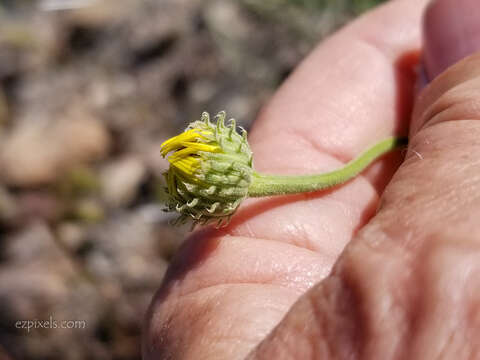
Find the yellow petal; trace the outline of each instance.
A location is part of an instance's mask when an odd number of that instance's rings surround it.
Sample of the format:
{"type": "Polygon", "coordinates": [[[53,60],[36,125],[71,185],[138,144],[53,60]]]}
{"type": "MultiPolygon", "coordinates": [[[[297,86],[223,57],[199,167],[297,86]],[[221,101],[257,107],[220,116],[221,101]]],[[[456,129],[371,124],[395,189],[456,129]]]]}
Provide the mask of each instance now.
{"type": "Polygon", "coordinates": [[[183,142],[182,144],[185,148],[189,148],[193,149],[197,151],[214,152],[218,152],[222,149],[217,145],[213,145],[195,142],[183,142]]]}
{"type": "Polygon", "coordinates": [[[204,135],[208,135],[210,132],[197,129],[191,129],[169,139],[162,143],[161,148],[161,153],[163,157],[170,152],[185,146],[182,144],[187,143],[195,143],[195,140],[201,139],[205,139],[204,135]]]}
{"type": "Polygon", "coordinates": [[[168,157],[168,161],[171,163],[173,163],[179,160],[188,156],[190,156],[196,152],[196,150],[192,148],[183,148],[185,149],[175,151],[175,152],[168,157]]]}
{"type": "Polygon", "coordinates": [[[186,157],[185,157],[173,162],[171,162],[172,166],[173,166],[179,170],[187,176],[193,178],[193,176],[196,171],[200,166],[200,160],[197,158],[190,156],[186,157]]]}

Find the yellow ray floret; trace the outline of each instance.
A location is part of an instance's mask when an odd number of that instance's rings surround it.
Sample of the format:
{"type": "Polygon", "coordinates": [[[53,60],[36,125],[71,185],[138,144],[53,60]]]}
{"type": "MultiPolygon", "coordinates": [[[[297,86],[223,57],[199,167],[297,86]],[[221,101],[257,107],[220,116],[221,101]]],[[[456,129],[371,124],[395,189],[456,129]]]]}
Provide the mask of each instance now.
{"type": "Polygon", "coordinates": [[[192,156],[188,156],[188,157],[183,158],[174,162],[171,162],[172,166],[189,176],[194,175],[196,171],[200,166],[200,161],[199,159],[192,156]]]}
{"type": "Polygon", "coordinates": [[[161,146],[161,152],[162,156],[166,156],[169,152],[177,150],[188,146],[192,144],[202,144],[197,142],[200,140],[206,140],[205,135],[211,134],[209,132],[196,129],[191,129],[184,132],[165,141],[161,146]]]}
{"type": "Polygon", "coordinates": [[[173,152],[169,157],[168,160],[173,167],[180,171],[185,175],[190,176],[194,175],[196,171],[200,166],[200,161],[199,152],[220,152],[221,150],[220,146],[214,142],[208,143],[207,135],[211,135],[213,133],[207,130],[191,129],[180,134],[165,141],[161,146],[161,154],[165,157],[168,153],[173,152]]]}

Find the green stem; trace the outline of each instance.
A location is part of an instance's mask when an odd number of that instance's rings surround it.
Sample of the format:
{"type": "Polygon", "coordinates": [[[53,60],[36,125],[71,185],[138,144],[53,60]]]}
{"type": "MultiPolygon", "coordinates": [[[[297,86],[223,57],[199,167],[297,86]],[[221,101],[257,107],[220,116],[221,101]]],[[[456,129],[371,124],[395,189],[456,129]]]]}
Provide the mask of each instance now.
{"type": "Polygon", "coordinates": [[[374,161],[386,153],[399,147],[407,144],[407,138],[397,137],[392,137],[378,143],[353,160],[349,162],[343,167],[337,170],[323,174],[291,176],[269,175],[260,174],[255,172],[251,183],[248,190],[248,197],[258,197],[275,195],[292,194],[307,192],[311,192],[328,188],[344,183],[355,177],[360,173],[374,161]]]}

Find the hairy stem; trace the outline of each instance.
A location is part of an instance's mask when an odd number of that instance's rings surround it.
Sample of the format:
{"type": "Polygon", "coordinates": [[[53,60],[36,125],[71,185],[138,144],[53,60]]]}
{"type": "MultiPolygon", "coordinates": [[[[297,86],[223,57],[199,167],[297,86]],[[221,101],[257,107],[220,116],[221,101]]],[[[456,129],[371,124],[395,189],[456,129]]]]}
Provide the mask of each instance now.
{"type": "Polygon", "coordinates": [[[391,137],[376,144],[338,170],[326,173],[313,175],[287,176],[259,174],[255,172],[251,183],[248,190],[248,197],[257,197],[277,195],[292,194],[315,191],[329,188],[346,182],[358,175],[373,162],[385,154],[399,147],[407,144],[407,138],[401,137],[391,137]]]}

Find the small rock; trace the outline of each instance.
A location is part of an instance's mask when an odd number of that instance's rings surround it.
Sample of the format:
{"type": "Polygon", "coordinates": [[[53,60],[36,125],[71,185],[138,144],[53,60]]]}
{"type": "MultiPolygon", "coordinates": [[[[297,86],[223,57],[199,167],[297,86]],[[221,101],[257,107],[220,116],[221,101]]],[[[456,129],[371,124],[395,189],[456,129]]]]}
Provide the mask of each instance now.
{"type": "Polygon", "coordinates": [[[140,184],[145,177],[146,173],[146,168],[142,161],[135,157],[127,157],[109,164],[103,169],[101,173],[102,195],[107,204],[113,207],[119,207],[127,205],[135,196],[140,184]]]}
{"type": "Polygon", "coordinates": [[[5,181],[10,184],[27,186],[52,181],[56,175],[58,165],[58,161],[51,143],[45,137],[46,130],[40,131],[39,126],[32,123],[17,127],[12,131],[1,149],[0,156],[0,165],[3,171],[5,181]]]}
{"type": "Polygon", "coordinates": [[[86,237],[86,230],[82,226],[77,223],[71,222],[64,222],[59,224],[57,230],[58,237],[62,243],[64,245],[73,252],[77,251],[85,243],[86,237]]]}
{"type": "Polygon", "coordinates": [[[5,180],[8,184],[25,187],[41,185],[54,182],[61,172],[78,164],[88,162],[103,157],[108,151],[110,140],[109,135],[102,123],[81,109],[72,109],[58,121],[45,123],[32,121],[21,122],[13,129],[0,149],[0,168],[3,173],[5,180]]]}
{"type": "MultiPolygon", "coordinates": [[[[64,117],[62,122],[60,121],[53,135],[63,140],[58,143],[59,147],[57,150],[59,152],[63,151],[67,153],[68,157],[65,154],[62,160],[65,162],[81,163],[101,158],[105,156],[108,150],[110,143],[110,137],[106,129],[102,123],[85,110],[74,106],[64,117]]],[[[67,165],[64,163],[61,165],[67,165]]]]}
{"type": "Polygon", "coordinates": [[[226,1],[215,1],[209,3],[209,6],[206,6],[204,10],[207,23],[212,31],[221,35],[231,42],[247,41],[251,34],[249,25],[246,19],[241,16],[241,12],[239,6],[236,2],[226,1]]]}
{"type": "Polygon", "coordinates": [[[215,95],[216,87],[215,82],[203,79],[199,79],[193,83],[190,89],[190,93],[193,102],[200,103],[206,103],[215,95]]]}

